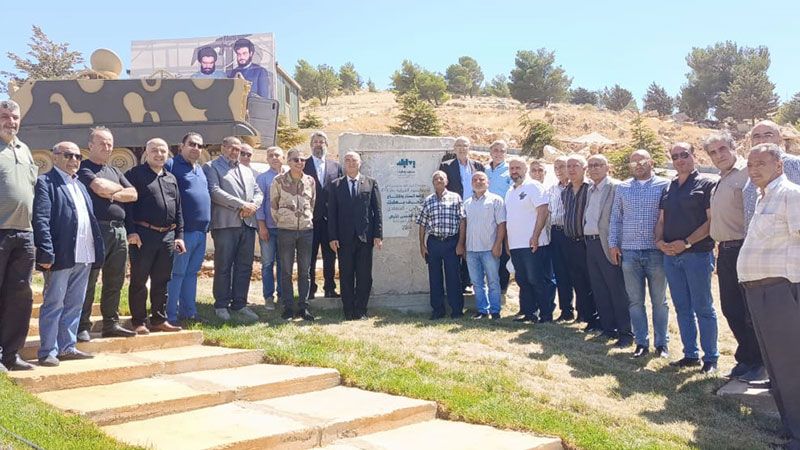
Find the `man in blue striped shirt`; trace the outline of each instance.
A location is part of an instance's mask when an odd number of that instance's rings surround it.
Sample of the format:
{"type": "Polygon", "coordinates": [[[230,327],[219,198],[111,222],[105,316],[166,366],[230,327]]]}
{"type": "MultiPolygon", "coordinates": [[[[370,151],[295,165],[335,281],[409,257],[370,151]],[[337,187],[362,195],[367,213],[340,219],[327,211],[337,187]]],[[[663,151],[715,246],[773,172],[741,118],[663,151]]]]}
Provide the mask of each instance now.
{"type": "Polygon", "coordinates": [[[649,288],[653,316],[655,348],[659,357],[668,357],[668,335],[667,331],[669,307],[666,298],[666,281],[663,263],[663,254],[656,248],[654,231],[659,215],[659,203],[664,191],[669,185],[669,180],[653,175],[653,163],[650,153],[641,149],[632,153],[629,159],[633,178],[626,180],[617,186],[611,215],[609,235],[609,252],[618,265],[621,260],[625,284],[629,299],[629,310],[636,348],[632,357],[639,358],[649,354],[648,320],[645,305],[645,285],[649,288]]]}

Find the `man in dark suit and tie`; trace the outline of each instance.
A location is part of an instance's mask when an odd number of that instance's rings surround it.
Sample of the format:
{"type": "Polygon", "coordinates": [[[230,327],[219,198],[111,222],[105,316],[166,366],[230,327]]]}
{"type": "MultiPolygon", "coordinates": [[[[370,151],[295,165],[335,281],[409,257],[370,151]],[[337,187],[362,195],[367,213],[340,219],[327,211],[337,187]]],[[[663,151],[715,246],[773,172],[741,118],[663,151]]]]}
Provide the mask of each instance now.
{"type": "MultiPolygon", "coordinates": [[[[473,193],[471,184],[472,176],[475,172],[486,172],[483,164],[475,160],[469,159],[470,140],[466,137],[462,136],[457,138],[454,144],[455,159],[446,160],[441,163],[439,169],[447,175],[448,182],[446,188],[448,191],[456,193],[464,200],[471,197],[473,193]]],[[[464,290],[471,285],[466,259],[461,257],[461,274],[462,286],[464,290]]]]}
{"type": "Polygon", "coordinates": [[[372,263],[373,247],[382,248],[382,219],[380,194],[377,180],[359,173],[361,162],[360,155],[355,152],[347,152],[344,157],[345,175],[333,181],[328,188],[328,236],[330,240],[330,249],[338,254],[339,260],[341,294],[345,320],[366,319],[367,304],[372,284],[372,263]]]}
{"type": "Polygon", "coordinates": [[[332,182],[343,175],[341,167],[337,161],[326,158],[327,148],[327,135],[323,132],[319,131],[312,134],[310,141],[312,155],[306,161],[303,171],[315,180],[316,192],[316,200],[313,213],[313,225],[314,231],[313,236],[310,272],[310,287],[309,298],[314,298],[317,288],[315,281],[316,263],[320,245],[322,248],[324,282],[323,286],[325,297],[340,297],[336,291],[335,276],[335,266],[336,255],[327,244],[330,240],[328,236],[328,205],[326,188],[332,182]]]}

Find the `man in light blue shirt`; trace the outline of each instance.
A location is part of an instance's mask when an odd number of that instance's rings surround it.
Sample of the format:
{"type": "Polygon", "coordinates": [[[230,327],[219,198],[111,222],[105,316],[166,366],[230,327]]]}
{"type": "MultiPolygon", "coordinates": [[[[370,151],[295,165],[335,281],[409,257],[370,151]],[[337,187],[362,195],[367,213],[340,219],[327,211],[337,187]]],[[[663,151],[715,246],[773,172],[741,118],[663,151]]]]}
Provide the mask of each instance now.
{"type": "MultiPolygon", "coordinates": [[[[510,176],[508,165],[505,160],[507,153],[507,143],[503,140],[496,140],[491,144],[489,148],[491,159],[491,163],[483,168],[488,177],[488,191],[503,198],[513,182],[510,176]]],[[[500,285],[502,293],[506,291],[509,283],[510,275],[506,267],[507,263],[510,258],[505,247],[505,242],[503,242],[504,247],[500,260],[499,269],[500,285]]]]}
{"type": "Polygon", "coordinates": [[[263,199],[258,208],[256,214],[261,255],[262,290],[265,303],[267,309],[274,309],[274,296],[277,292],[280,297],[281,285],[280,277],[277,277],[277,290],[276,286],[276,279],[273,268],[280,274],[280,264],[277,258],[277,237],[278,229],[270,210],[270,187],[275,177],[284,172],[283,159],[283,152],[280,147],[275,146],[267,148],[267,159],[270,169],[257,176],[256,182],[263,195],[263,199]]]}

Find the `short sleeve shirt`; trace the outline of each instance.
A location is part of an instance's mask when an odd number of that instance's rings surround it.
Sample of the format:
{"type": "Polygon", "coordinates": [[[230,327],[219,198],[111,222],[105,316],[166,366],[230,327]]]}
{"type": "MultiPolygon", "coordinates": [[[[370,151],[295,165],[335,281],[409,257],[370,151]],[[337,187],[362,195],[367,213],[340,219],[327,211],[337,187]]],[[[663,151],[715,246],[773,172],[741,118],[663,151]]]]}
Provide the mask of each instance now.
{"type": "MultiPolygon", "coordinates": [[[[660,207],[664,214],[663,235],[663,240],[669,242],[685,239],[708,220],[707,211],[710,207],[711,192],[716,182],[715,178],[704,174],[700,174],[696,169],[685,181],[681,186],[678,181],[678,177],[674,178],[667,189],[662,195],[660,207]]],[[[709,236],[693,244],[686,252],[706,252],[713,250],[714,242],[709,236]]]]}
{"type": "Polygon", "coordinates": [[[464,206],[466,216],[466,250],[472,252],[482,252],[491,250],[497,237],[497,226],[506,221],[506,214],[503,200],[500,196],[487,192],[478,199],[474,195],[466,199],[464,206]]]}
{"type": "Polygon", "coordinates": [[[460,221],[465,217],[463,203],[460,196],[456,193],[445,190],[441,198],[435,193],[428,196],[423,203],[422,209],[417,219],[417,224],[423,226],[428,234],[432,235],[438,238],[445,238],[458,235],[460,226],[460,221]]]}
{"type": "Polygon", "coordinates": [[[103,178],[119,184],[125,189],[133,186],[117,168],[107,165],[99,165],[90,160],[84,160],[81,164],[80,169],[77,174],[79,179],[86,187],[92,201],[94,213],[98,221],[123,221],[125,218],[125,210],[123,205],[99,196],[91,189],[90,185],[95,178],[103,178]]]}
{"type": "MultiPolygon", "coordinates": [[[[530,247],[530,239],[533,234],[538,215],[538,206],[549,204],[549,197],[543,185],[537,181],[530,180],[517,187],[511,187],[505,196],[506,212],[506,224],[510,249],[525,248],[530,247]]],[[[549,245],[549,235],[544,229],[539,238],[539,246],[549,245]]]]}

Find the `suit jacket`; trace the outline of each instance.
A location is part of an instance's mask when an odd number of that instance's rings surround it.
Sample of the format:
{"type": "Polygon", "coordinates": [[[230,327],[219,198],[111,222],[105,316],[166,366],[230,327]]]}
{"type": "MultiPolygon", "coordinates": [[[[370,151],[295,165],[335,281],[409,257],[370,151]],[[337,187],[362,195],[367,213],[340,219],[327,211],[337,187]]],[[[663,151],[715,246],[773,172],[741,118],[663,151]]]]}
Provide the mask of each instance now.
{"type": "Polygon", "coordinates": [[[352,198],[350,191],[350,184],[346,176],[336,179],[328,185],[328,236],[330,240],[338,240],[341,245],[352,245],[356,239],[371,246],[374,238],[382,238],[382,222],[381,199],[377,181],[360,173],[357,184],[357,198],[352,198]]]}
{"type": "MultiPolygon", "coordinates": [[[[38,177],[35,187],[34,208],[32,221],[37,264],[53,264],[48,270],[55,271],[75,267],[75,249],[78,226],[78,213],[70,193],[61,175],[54,169],[38,177]]],[[[103,237],[93,211],[91,199],[83,183],[76,183],[85,200],[93,236],[95,255],[94,269],[102,267],[105,253],[103,237]]]]}
{"type": "MultiPolygon", "coordinates": [[[[457,159],[454,159],[447,161],[440,164],[439,170],[443,171],[446,173],[448,181],[446,188],[449,191],[457,193],[463,198],[463,189],[460,170],[459,167],[459,163],[457,159]]],[[[477,161],[468,158],[468,163],[471,167],[471,171],[472,173],[485,171],[483,164],[477,161]]]]}
{"type": "MultiPolygon", "coordinates": [[[[609,252],[609,240],[610,220],[614,197],[619,180],[608,177],[605,185],[600,191],[600,199],[601,211],[598,226],[600,233],[601,244],[608,261],[614,264],[609,252]]],[[[589,202],[587,200],[587,207],[589,202]]]]}
{"type": "Polygon", "coordinates": [[[336,179],[343,176],[343,173],[340,165],[337,161],[330,159],[325,160],[324,187],[318,178],[313,159],[310,155],[306,160],[303,171],[315,180],[316,192],[316,200],[313,213],[313,221],[325,220],[328,218],[327,203],[327,191],[326,187],[336,179]]]}
{"type": "Polygon", "coordinates": [[[242,180],[240,180],[234,168],[230,166],[226,158],[222,155],[204,165],[203,169],[207,179],[212,203],[210,229],[217,229],[237,227],[243,224],[256,229],[257,224],[255,215],[242,219],[240,215],[240,209],[246,203],[255,203],[256,194],[260,192],[251,169],[239,164],[242,180]]]}

